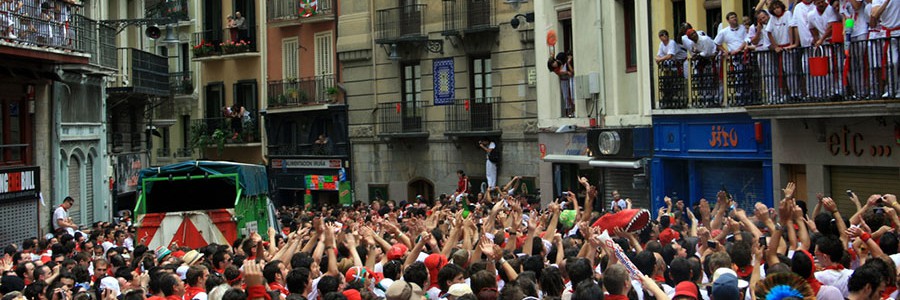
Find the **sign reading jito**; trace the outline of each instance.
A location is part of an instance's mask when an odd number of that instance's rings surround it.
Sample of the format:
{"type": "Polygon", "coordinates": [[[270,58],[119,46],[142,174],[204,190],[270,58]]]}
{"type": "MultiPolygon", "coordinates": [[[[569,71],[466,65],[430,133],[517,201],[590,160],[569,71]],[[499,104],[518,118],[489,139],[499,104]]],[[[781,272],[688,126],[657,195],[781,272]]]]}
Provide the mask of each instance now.
{"type": "Polygon", "coordinates": [[[724,126],[718,125],[711,126],[709,143],[710,147],[717,148],[732,148],[737,147],[738,143],[738,135],[736,131],[733,127],[729,129],[724,126]]]}
{"type": "Polygon", "coordinates": [[[865,139],[862,133],[849,130],[847,126],[842,126],[840,131],[831,133],[828,137],[826,142],[829,152],[834,156],[842,155],[845,156],[862,156],[867,153],[873,157],[890,157],[892,154],[892,148],[889,144],[875,145],[871,145],[867,148],[864,144],[865,139]]]}

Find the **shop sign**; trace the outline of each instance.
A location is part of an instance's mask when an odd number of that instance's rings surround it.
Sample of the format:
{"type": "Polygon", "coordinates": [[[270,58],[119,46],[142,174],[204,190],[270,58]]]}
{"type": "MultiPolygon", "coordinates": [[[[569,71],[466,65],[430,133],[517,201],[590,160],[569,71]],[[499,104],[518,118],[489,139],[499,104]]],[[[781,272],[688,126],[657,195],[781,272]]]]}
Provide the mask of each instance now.
{"type": "Polygon", "coordinates": [[[340,169],[342,165],[342,161],[339,159],[272,159],[272,168],[277,169],[297,168],[314,169],[340,169]]]}
{"type": "Polygon", "coordinates": [[[826,144],[832,156],[854,156],[859,157],[866,155],[873,157],[890,157],[892,154],[892,146],[889,144],[883,144],[873,143],[867,147],[865,138],[862,133],[852,131],[846,126],[842,126],[839,131],[833,132],[828,136],[826,144]]]}
{"type": "Polygon", "coordinates": [[[146,157],[144,154],[136,153],[134,154],[123,154],[116,157],[116,182],[118,186],[118,193],[124,193],[136,191],[138,186],[140,171],[146,164],[146,157]]]}
{"type": "MultiPolygon", "coordinates": [[[[688,125],[688,147],[689,151],[693,150],[708,151],[739,151],[744,152],[749,151],[756,152],[758,144],[755,139],[755,129],[752,123],[721,123],[719,124],[692,124],[688,125]]],[[[676,144],[677,136],[673,135],[677,132],[667,132],[667,144],[676,144]]]]}
{"type": "Polygon", "coordinates": [[[326,190],[337,191],[339,188],[339,181],[337,176],[322,175],[306,175],[305,178],[305,183],[307,191],[312,190],[326,190]]]}
{"type": "Polygon", "coordinates": [[[39,167],[26,167],[24,168],[16,168],[0,170],[0,203],[7,202],[30,199],[37,199],[39,196],[39,167]]]}

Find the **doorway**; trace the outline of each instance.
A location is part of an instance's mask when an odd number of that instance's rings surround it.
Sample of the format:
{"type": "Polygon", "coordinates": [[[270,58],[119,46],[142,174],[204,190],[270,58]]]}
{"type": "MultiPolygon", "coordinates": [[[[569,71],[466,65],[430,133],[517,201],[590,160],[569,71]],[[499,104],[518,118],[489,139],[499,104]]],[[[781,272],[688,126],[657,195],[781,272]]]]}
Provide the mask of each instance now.
{"type": "Polygon", "coordinates": [[[424,178],[417,178],[412,180],[408,184],[408,192],[407,201],[411,202],[416,199],[416,197],[420,195],[423,197],[423,201],[430,206],[432,201],[434,198],[434,187],[433,183],[429,180],[424,178]]]}

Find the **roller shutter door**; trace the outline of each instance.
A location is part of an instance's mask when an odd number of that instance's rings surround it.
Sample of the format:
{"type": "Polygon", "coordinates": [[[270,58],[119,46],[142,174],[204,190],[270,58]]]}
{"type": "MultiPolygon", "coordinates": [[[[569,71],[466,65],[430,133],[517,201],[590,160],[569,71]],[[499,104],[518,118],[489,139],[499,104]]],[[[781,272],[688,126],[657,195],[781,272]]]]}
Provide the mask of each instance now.
{"type": "Polygon", "coordinates": [[[0,204],[0,221],[0,245],[8,245],[12,243],[20,243],[27,238],[38,236],[38,231],[39,227],[38,220],[38,200],[25,200],[0,204]]]}
{"type": "Polygon", "coordinates": [[[900,168],[878,167],[862,167],[830,166],[831,186],[830,196],[834,198],[842,215],[848,217],[853,215],[856,211],[855,205],[850,201],[846,195],[846,190],[850,189],[854,191],[860,199],[861,204],[864,204],[868,197],[873,194],[883,194],[888,193],[897,194],[900,190],[900,168]]]}
{"type": "Polygon", "coordinates": [[[623,198],[631,198],[633,208],[650,208],[649,189],[635,189],[632,184],[634,175],[639,174],[644,170],[641,169],[615,168],[603,168],[603,188],[601,197],[605,202],[605,209],[609,209],[611,201],[611,192],[617,189],[623,198]]]}
{"type": "Polygon", "coordinates": [[[68,215],[75,224],[82,225],[81,213],[82,207],[84,204],[83,199],[81,199],[80,188],[81,184],[80,179],[80,161],[74,156],[70,158],[67,171],[68,183],[68,196],[72,197],[75,201],[75,203],[68,211],[68,215]]]}
{"type": "MultiPolygon", "coordinates": [[[[753,211],[756,202],[766,202],[764,189],[765,185],[761,162],[710,161],[697,162],[697,167],[700,177],[699,179],[700,183],[701,195],[710,201],[714,201],[718,192],[724,187],[733,197],[737,201],[738,207],[742,208],[747,211],[753,211]]],[[[697,201],[700,199],[689,199],[697,201]]]]}
{"type": "Polygon", "coordinates": [[[94,162],[92,157],[88,157],[86,162],[85,171],[86,175],[85,177],[86,195],[85,200],[86,206],[85,210],[86,210],[85,216],[86,215],[85,225],[91,224],[95,221],[94,214],[94,162]]]}

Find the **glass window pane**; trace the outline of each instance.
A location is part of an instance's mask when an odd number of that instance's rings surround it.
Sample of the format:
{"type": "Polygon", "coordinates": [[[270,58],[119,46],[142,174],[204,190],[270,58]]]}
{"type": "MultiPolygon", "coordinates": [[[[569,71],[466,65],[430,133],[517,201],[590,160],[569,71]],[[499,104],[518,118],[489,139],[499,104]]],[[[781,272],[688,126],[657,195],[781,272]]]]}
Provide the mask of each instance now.
{"type": "Polygon", "coordinates": [[[489,58],[485,59],[484,60],[484,73],[489,73],[492,71],[491,66],[491,59],[489,58]]]}
{"type": "Polygon", "coordinates": [[[484,86],[487,87],[492,87],[492,76],[489,74],[485,74],[484,77],[485,78],[484,82],[484,86]]]}
{"type": "Polygon", "coordinates": [[[480,59],[475,59],[473,62],[474,68],[473,72],[477,74],[482,72],[482,60],[480,59]]]}

